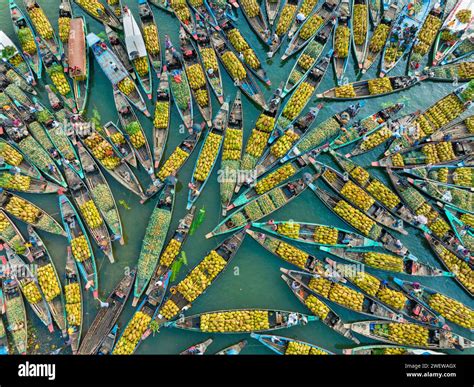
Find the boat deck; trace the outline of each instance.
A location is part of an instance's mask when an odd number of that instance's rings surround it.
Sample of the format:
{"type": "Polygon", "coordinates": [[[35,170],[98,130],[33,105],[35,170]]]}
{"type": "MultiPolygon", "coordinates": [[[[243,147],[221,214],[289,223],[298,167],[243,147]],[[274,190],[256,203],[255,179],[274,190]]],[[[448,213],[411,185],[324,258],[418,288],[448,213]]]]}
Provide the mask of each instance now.
{"type": "Polygon", "coordinates": [[[87,59],[86,61],[87,49],[85,45],[84,23],[82,18],[75,18],[70,20],[70,29],[71,27],[68,43],[68,65],[71,76],[75,78],[82,78],[87,76],[87,59]]]}

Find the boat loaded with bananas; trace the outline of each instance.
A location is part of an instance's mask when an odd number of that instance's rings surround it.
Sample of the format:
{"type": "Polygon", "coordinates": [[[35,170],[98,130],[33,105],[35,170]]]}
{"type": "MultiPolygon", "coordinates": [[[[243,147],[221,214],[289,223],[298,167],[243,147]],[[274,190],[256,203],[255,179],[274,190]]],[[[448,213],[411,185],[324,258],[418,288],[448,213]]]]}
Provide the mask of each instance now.
{"type": "Polygon", "coordinates": [[[263,12],[257,0],[238,0],[238,3],[243,14],[252,29],[258,38],[265,44],[269,46],[271,45],[271,33],[265,17],[263,12]]]}
{"type": "Polygon", "coordinates": [[[96,315],[86,334],[83,339],[77,354],[88,355],[96,354],[100,346],[106,339],[108,334],[116,324],[117,321],[129,297],[135,279],[136,269],[132,269],[130,272],[125,274],[112,291],[107,298],[105,302],[108,306],[107,308],[101,308],[96,315]]]}
{"type": "Polygon", "coordinates": [[[27,258],[29,262],[33,262],[34,258],[23,236],[13,222],[3,210],[0,210],[0,238],[2,239],[10,246],[14,249],[16,253],[21,254],[22,256],[27,258]]]}
{"type": "Polygon", "coordinates": [[[98,0],[72,0],[89,15],[105,25],[118,30],[122,30],[122,24],[118,18],[109,7],[103,4],[98,0]]]}
{"type": "MultiPolygon", "coordinates": [[[[61,42],[61,60],[66,73],[68,71],[69,61],[69,40],[71,28],[71,21],[74,16],[73,14],[72,7],[70,0],[60,0],[58,11],[58,21],[59,39],[61,42]]],[[[85,40],[85,34],[82,39],[85,40]]]]}
{"type": "Polygon", "coordinates": [[[35,78],[33,72],[25,58],[25,55],[20,52],[15,44],[11,40],[4,32],[0,30],[0,55],[3,61],[29,84],[34,85],[36,84],[35,78]]]}
{"type": "Polygon", "coordinates": [[[461,37],[459,41],[450,42],[453,44],[450,51],[441,62],[442,65],[445,65],[460,61],[466,58],[466,59],[474,54],[474,33],[470,31],[466,31],[461,37]]]}
{"type": "MultiPolygon", "coordinates": [[[[187,33],[195,38],[196,28],[196,24],[195,20],[187,3],[186,0],[170,0],[169,4],[172,10],[179,21],[181,26],[185,29],[187,33]]],[[[193,0],[196,2],[200,2],[202,0],[193,0]]]]}
{"type": "Polygon", "coordinates": [[[154,169],[158,169],[165,150],[165,148],[168,138],[170,126],[171,100],[171,94],[166,66],[162,71],[159,77],[159,81],[156,96],[155,109],[153,121],[153,149],[154,169]]]}
{"type": "Polygon", "coordinates": [[[350,39],[352,25],[350,5],[350,0],[342,0],[338,8],[338,17],[337,15],[335,30],[333,38],[333,47],[334,51],[333,60],[335,76],[337,85],[341,85],[345,77],[345,73],[348,63],[351,50],[351,37],[350,39]]]}
{"type": "Polygon", "coordinates": [[[356,60],[355,62],[359,70],[363,67],[363,63],[366,53],[367,47],[369,40],[369,0],[352,0],[351,8],[352,16],[351,34],[352,42],[352,47],[353,47],[356,60]]]}
{"type": "Polygon", "coordinates": [[[134,298],[131,306],[136,306],[141,296],[144,292],[156,268],[166,237],[170,224],[174,207],[176,182],[176,178],[171,181],[169,181],[160,194],[152,213],[149,219],[138,260],[138,267],[136,279],[134,287],[134,298]]]}
{"type": "Polygon", "coordinates": [[[462,350],[474,347],[474,342],[449,330],[440,328],[405,322],[375,321],[367,321],[355,322],[349,325],[351,330],[365,337],[386,343],[423,348],[444,349],[455,349],[462,350]]]}
{"type": "Polygon", "coordinates": [[[303,0],[283,0],[282,7],[278,13],[276,23],[273,25],[271,42],[267,56],[268,58],[272,58],[286,39],[289,30],[295,19],[303,0]]]}
{"type": "Polygon", "coordinates": [[[89,33],[86,38],[88,45],[91,49],[99,65],[115,89],[116,86],[132,104],[146,116],[150,116],[143,99],[135,83],[122,63],[119,59],[99,37],[93,33],[89,33]]]}
{"type": "Polygon", "coordinates": [[[450,124],[441,128],[428,137],[425,141],[440,141],[449,138],[454,140],[463,139],[471,137],[474,132],[474,115],[471,115],[464,118],[459,119],[454,121],[450,124]]]}
{"type": "Polygon", "coordinates": [[[458,62],[441,66],[437,66],[423,71],[429,76],[431,80],[441,81],[452,82],[456,80],[460,82],[467,82],[474,79],[474,58],[471,53],[471,57],[466,61],[458,62]]]}
{"type": "Polygon", "coordinates": [[[453,187],[470,189],[474,188],[474,166],[442,165],[444,166],[432,166],[409,168],[403,170],[403,172],[422,179],[429,182],[439,182],[450,187],[453,187]]]}
{"type": "Polygon", "coordinates": [[[161,51],[158,28],[155,19],[153,12],[147,0],[138,0],[138,9],[141,29],[143,33],[143,37],[145,45],[149,58],[149,62],[153,68],[157,76],[161,75],[162,64],[161,51]]]}
{"type": "MultiPolygon", "coordinates": [[[[85,282],[85,288],[91,290],[95,299],[98,299],[98,277],[94,253],[92,248],[83,223],[76,210],[68,198],[64,195],[59,195],[59,202],[61,215],[73,256],[79,271],[85,282]]],[[[67,290],[66,292],[66,304],[68,303],[67,290]]]]}
{"type": "Polygon", "coordinates": [[[9,86],[14,86],[18,88],[24,92],[28,93],[32,95],[38,95],[37,91],[35,90],[33,86],[27,83],[15,70],[11,69],[4,63],[0,61],[0,87],[5,90],[9,86]]]}
{"type": "MultiPolygon", "coordinates": [[[[215,28],[218,27],[219,22],[226,19],[229,19],[233,21],[238,21],[238,15],[237,11],[238,5],[236,0],[229,2],[221,0],[205,0],[204,3],[210,16],[208,17],[204,15],[205,20],[215,28]],[[213,25],[214,22],[217,25],[213,25]]],[[[200,15],[194,14],[198,25],[198,16],[200,15]]]]}
{"type": "Polygon", "coordinates": [[[119,154],[121,159],[124,159],[127,163],[136,168],[137,166],[137,162],[136,155],[129,137],[125,137],[123,132],[116,124],[110,121],[103,125],[102,130],[98,129],[108,141],[112,146],[115,151],[119,154]]]}
{"type": "Polygon", "coordinates": [[[206,236],[207,239],[217,235],[235,231],[246,226],[251,222],[256,221],[268,215],[287,204],[304,192],[310,182],[318,178],[319,174],[312,175],[307,173],[302,177],[283,184],[256,198],[245,205],[237,211],[229,215],[210,232],[206,236]]]}
{"type": "Polygon", "coordinates": [[[286,337],[280,336],[260,334],[251,333],[251,337],[257,340],[271,350],[279,355],[332,355],[334,353],[314,344],[286,337]]]}
{"type": "Polygon", "coordinates": [[[267,18],[267,20],[269,27],[272,27],[278,15],[280,8],[281,4],[281,0],[265,0],[265,11],[267,18]]]}
{"type": "Polygon", "coordinates": [[[122,19],[122,11],[123,7],[122,0],[106,0],[106,2],[107,6],[117,18],[121,21],[122,19]]]}
{"type": "Polygon", "coordinates": [[[465,212],[456,210],[456,209],[448,205],[444,205],[443,208],[445,215],[454,231],[456,236],[464,247],[470,251],[474,251],[474,223],[472,214],[469,214],[465,212]]]}
{"type": "Polygon", "coordinates": [[[208,347],[212,344],[213,340],[214,339],[206,339],[208,340],[193,345],[188,348],[185,350],[179,353],[179,355],[204,355],[207,350],[208,347]]]}
{"type": "Polygon", "coordinates": [[[189,272],[187,276],[176,285],[169,289],[171,294],[166,300],[156,316],[155,321],[161,326],[173,318],[186,309],[214,283],[220,275],[228,266],[230,262],[236,254],[245,236],[245,231],[241,230],[221,242],[216,248],[212,250],[189,272]]]}
{"type": "Polygon", "coordinates": [[[189,187],[187,203],[187,210],[189,210],[196,201],[202,192],[217,162],[218,158],[226,132],[229,112],[229,103],[226,101],[221,107],[213,120],[212,125],[205,137],[196,162],[189,187]]]}
{"type": "Polygon", "coordinates": [[[343,349],[343,354],[350,355],[443,355],[443,353],[427,350],[409,347],[405,346],[392,345],[368,345],[347,349],[343,349]]]}
{"type": "Polygon", "coordinates": [[[85,111],[88,99],[90,74],[89,69],[89,61],[88,48],[86,43],[87,29],[86,23],[84,17],[70,19],[70,31],[68,41],[68,65],[69,75],[72,80],[76,106],[79,114],[81,114],[85,111]]]}
{"type": "Polygon", "coordinates": [[[4,139],[0,137],[0,155],[4,160],[4,166],[0,169],[8,174],[13,166],[17,171],[19,170],[20,174],[34,178],[38,180],[42,180],[43,178],[39,170],[27,157],[20,149],[16,147],[14,143],[11,143],[4,139]]]}
{"type": "MultiPolygon", "coordinates": [[[[0,167],[0,188],[6,189],[12,191],[30,193],[43,194],[56,193],[60,187],[60,186],[54,183],[48,181],[43,178],[32,177],[28,174],[24,173],[23,170],[18,171],[16,167],[6,164],[0,167]]],[[[0,142],[0,149],[2,145],[0,142]]]]}
{"type": "Polygon", "coordinates": [[[112,51],[133,79],[136,80],[136,75],[134,71],[133,65],[129,59],[128,55],[123,38],[118,32],[109,27],[110,26],[105,25],[104,27],[108,42],[112,51]]]}

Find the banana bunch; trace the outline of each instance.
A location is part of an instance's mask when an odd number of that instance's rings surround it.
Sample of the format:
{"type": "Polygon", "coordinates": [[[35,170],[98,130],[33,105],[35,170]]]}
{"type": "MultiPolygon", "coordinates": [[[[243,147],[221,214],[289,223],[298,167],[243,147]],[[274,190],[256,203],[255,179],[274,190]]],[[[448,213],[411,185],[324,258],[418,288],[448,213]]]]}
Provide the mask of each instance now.
{"type": "Polygon", "coordinates": [[[463,214],[460,216],[460,220],[465,224],[471,226],[469,227],[474,227],[474,215],[466,213],[467,214],[463,214]]]}
{"type": "Polygon", "coordinates": [[[402,310],[406,303],[407,299],[402,292],[390,289],[386,287],[381,287],[377,293],[377,297],[384,303],[396,310],[402,310]]]}
{"type": "Polygon", "coordinates": [[[309,288],[313,291],[319,294],[325,298],[328,298],[332,286],[332,282],[324,278],[320,277],[312,277],[308,285],[309,288]]]}
{"type": "Polygon", "coordinates": [[[119,90],[126,95],[130,95],[135,89],[135,85],[133,81],[132,81],[130,77],[126,77],[119,82],[118,85],[119,90]]]}
{"type": "Polygon", "coordinates": [[[260,13],[260,9],[258,4],[256,0],[242,0],[238,3],[243,7],[245,14],[250,18],[256,17],[260,13]]]}
{"type": "Polygon", "coordinates": [[[36,207],[27,201],[19,197],[15,196],[8,201],[5,207],[5,210],[10,213],[14,216],[22,220],[27,223],[35,223],[38,218],[41,214],[41,211],[36,207]]]}
{"type": "Polygon", "coordinates": [[[344,219],[344,220],[350,224],[365,235],[368,236],[375,224],[371,219],[361,212],[343,200],[339,200],[334,208],[334,212],[344,219]]]}
{"type": "Polygon", "coordinates": [[[20,153],[14,148],[8,144],[4,142],[0,142],[0,156],[9,164],[13,166],[17,166],[20,165],[23,160],[23,157],[21,153],[20,153]]]}
{"type": "Polygon", "coordinates": [[[169,121],[169,102],[165,101],[158,101],[158,99],[155,105],[155,111],[153,123],[155,128],[160,129],[165,129],[168,127],[169,121]]]}
{"type": "Polygon", "coordinates": [[[288,30],[296,14],[297,9],[297,5],[287,3],[282,9],[276,26],[275,33],[280,37],[288,32],[288,30]]]}
{"type": "Polygon", "coordinates": [[[46,301],[50,302],[52,300],[59,295],[60,295],[61,291],[55,272],[51,263],[49,263],[46,265],[38,268],[38,281],[42,291],[45,296],[46,301]]]}
{"type": "Polygon", "coordinates": [[[42,38],[47,40],[53,38],[53,29],[49,21],[42,10],[42,9],[35,7],[29,11],[29,15],[34,27],[37,32],[42,38]]]}
{"type": "Polygon", "coordinates": [[[330,311],[329,307],[323,302],[313,295],[309,295],[304,301],[305,305],[310,309],[313,314],[320,317],[321,320],[324,320],[327,316],[330,311]]]}
{"type": "Polygon", "coordinates": [[[82,262],[90,258],[91,257],[91,253],[86,237],[83,235],[80,236],[75,238],[74,237],[71,241],[71,245],[72,251],[74,257],[78,262],[82,262]]]}
{"type": "Polygon", "coordinates": [[[313,10],[317,4],[318,2],[318,0],[303,0],[302,4],[299,10],[299,12],[306,16],[308,16],[313,10]]]}
{"type": "MultiPolygon", "coordinates": [[[[383,126],[383,127],[370,135],[366,139],[361,142],[360,148],[365,151],[371,150],[380,145],[392,137],[392,133],[387,126],[383,126]]],[[[394,157],[398,155],[401,159],[401,156],[397,154],[392,157],[392,162],[394,161],[394,157]]],[[[403,163],[403,158],[402,161],[403,163]]]]}
{"type": "Polygon", "coordinates": [[[167,177],[175,173],[184,163],[188,157],[188,153],[178,147],[173,152],[163,165],[157,175],[158,178],[163,181],[167,177]]]}
{"type": "MultiPolygon", "coordinates": [[[[22,57],[19,53],[15,54],[7,60],[15,67],[17,67],[23,62],[24,62],[22,57]]],[[[5,52],[4,50],[3,52],[5,52]]]]}
{"type": "Polygon", "coordinates": [[[161,255],[159,263],[161,265],[169,267],[174,260],[176,258],[180,251],[182,243],[179,241],[173,238],[174,239],[171,239],[167,246],[161,255]]]}
{"type": "Polygon", "coordinates": [[[428,344],[429,330],[426,328],[420,325],[409,323],[388,323],[388,334],[384,331],[382,334],[384,337],[388,335],[388,338],[401,345],[425,346],[428,344]]]}
{"type": "MultiPolygon", "coordinates": [[[[305,70],[309,70],[313,65],[315,63],[315,59],[312,57],[304,53],[302,53],[302,54],[298,60],[298,65],[305,70]]],[[[296,82],[293,83],[296,83],[301,78],[296,78],[298,79],[292,79],[296,82]]]]}
{"type": "Polygon", "coordinates": [[[228,311],[224,312],[208,313],[201,315],[200,322],[200,329],[204,332],[249,332],[267,330],[270,328],[269,315],[267,311],[251,310],[240,310],[235,311],[228,311]]]}
{"type": "Polygon", "coordinates": [[[280,242],[276,251],[276,254],[286,261],[295,265],[301,268],[305,268],[305,265],[309,256],[309,254],[295,247],[290,245],[286,242],[280,241],[280,242]]]}
{"type": "Polygon", "coordinates": [[[339,232],[336,228],[325,226],[317,226],[315,228],[313,236],[315,241],[316,242],[320,244],[327,245],[333,245],[337,244],[339,232]]]}
{"type": "Polygon", "coordinates": [[[191,5],[191,6],[195,7],[199,7],[203,5],[203,0],[189,0],[189,2],[191,5]]]}
{"type": "Polygon", "coordinates": [[[243,37],[238,29],[234,28],[227,32],[227,38],[228,36],[230,42],[235,49],[239,52],[243,52],[250,48],[250,47],[247,42],[243,37]]]}
{"type": "Polygon", "coordinates": [[[314,86],[313,86],[307,82],[302,82],[295,91],[290,98],[283,110],[282,115],[287,118],[291,120],[295,119],[300,113],[311,97],[314,91],[314,86]]]}
{"type": "Polygon", "coordinates": [[[69,83],[66,78],[64,74],[64,70],[62,66],[60,64],[56,64],[49,69],[48,70],[48,74],[49,74],[54,85],[61,95],[65,96],[66,95],[71,92],[71,89],[69,83]]]}
{"type": "Polygon", "coordinates": [[[140,77],[146,76],[149,72],[149,61],[147,56],[143,56],[138,58],[133,61],[134,67],[140,77]]]}
{"type": "Polygon", "coordinates": [[[140,130],[140,132],[137,132],[130,136],[130,141],[135,149],[138,149],[144,146],[146,142],[143,134],[140,130]]]}
{"type": "Polygon", "coordinates": [[[359,45],[363,45],[366,39],[368,26],[367,24],[368,18],[368,10],[366,4],[355,4],[353,11],[354,16],[353,19],[353,28],[354,40],[355,44],[359,45]]]}
{"type": "Polygon", "coordinates": [[[255,157],[255,158],[259,158],[262,154],[266,146],[268,140],[271,134],[260,131],[256,129],[253,129],[250,137],[247,143],[246,147],[245,152],[255,157]]]}
{"type": "Polygon", "coordinates": [[[197,102],[199,106],[203,107],[208,106],[209,102],[209,97],[208,93],[206,89],[198,89],[200,90],[196,90],[195,94],[196,102],[197,102]]]}
{"type": "Polygon", "coordinates": [[[110,140],[115,144],[117,145],[121,145],[125,144],[125,139],[121,132],[116,132],[110,136],[110,140]]]}
{"type": "Polygon", "coordinates": [[[403,157],[401,154],[397,153],[391,157],[391,159],[393,166],[399,167],[403,167],[405,165],[403,157]]]}
{"type": "Polygon", "coordinates": [[[169,299],[168,299],[160,310],[159,313],[163,316],[168,320],[172,318],[178,314],[180,310],[178,306],[175,304],[173,300],[169,299]]]}
{"type": "Polygon", "coordinates": [[[58,19],[59,35],[60,39],[63,43],[68,41],[69,40],[70,26],[70,18],[68,17],[61,17],[58,19]]]}
{"type": "Polygon", "coordinates": [[[218,65],[217,58],[215,52],[213,48],[202,48],[200,52],[205,69],[207,70],[211,69],[215,71],[218,70],[218,65]]]}
{"type": "Polygon", "coordinates": [[[245,69],[234,53],[230,51],[226,51],[222,56],[222,60],[226,68],[230,74],[232,79],[240,81],[246,78],[247,74],[245,69]]]}
{"type": "Polygon", "coordinates": [[[291,149],[294,144],[300,137],[298,134],[290,130],[288,130],[283,136],[279,137],[277,141],[271,146],[270,151],[276,158],[281,158],[291,149]]]}
{"type": "Polygon", "coordinates": [[[328,141],[340,132],[340,123],[333,117],[329,118],[320,124],[316,126],[311,128],[298,144],[298,149],[303,153],[315,148],[315,147],[319,146],[328,141]]]}
{"type": "Polygon", "coordinates": [[[383,351],[382,355],[403,355],[407,353],[406,349],[399,347],[391,347],[387,348],[384,348],[383,351]]]}
{"type": "Polygon", "coordinates": [[[243,139],[243,131],[236,129],[227,128],[224,140],[223,147],[222,160],[239,160],[242,147],[243,139]]]}
{"type": "Polygon", "coordinates": [[[299,236],[300,225],[298,223],[294,223],[290,221],[291,222],[287,222],[278,224],[277,231],[280,235],[284,235],[288,237],[293,239],[297,239],[299,236]]]}
{"type": "Polygon", "coordinates": [[[78,282],[77,282],[69,284],[64,287],[65,293],[65,302],[68,304],[80,304],[81,302],[81,295],[80,286],[78,282]]]}
{"type": "Polygon", "coordinates": [[[447,319],[463,327],[470,329],[474,328],[474,311],[458,301],[438,293],[436,293],[429,297],[428,303],[431,308],[443,316],[447,319]]]}
{"type": "Polygon", "coordinates": [[[301,28],[298,36],[304,40],[306,40],[313,36],[322,25],[324,21],[319,15],[315,14],[308,19],[307,20],[301,28]]]}
{"type": "Polygon", "coordinates": [[[120,159],[114,154],[113,149],[110,143],[105,140],[96,133],[94,133],[85,139],[86,144],[92,152],[93,156],[98,159],[105,168],[112,170],[116,168],[120,163],[120,159]]]}
{"type": "Polygon", "coordinates": [[[438,101],[425,112],[424,115],[434,126],[435,131],[457,118],[465,109],[464,104],[460,101],[458,97],[452,94],[450,94],[438,101]]]}
{"type": "Polygon", "coordinates": [[[455,184],[465,187],[469,187],[470,188],[474,187],[474,172],[472,168],[458,167],[460,168],[456,168],[455,172],[453,174],[453,179],[455,184]]]}
{"type": "Polygon", "coordinates": [[[379,181],[374,179],[365,189],[374,197],[386,206],[387,208],[392,209],[400,203],[400,198],[390,189],[379,181]]]}
{"type": "Polygon", "coordinates": [[[191,14],[189,8],[184,0],[171,0],[171,5],[178,19],[184,23],[187,24],[190,22],[191,18],[191,14]]]}
{"type": "Polygon", "coordinates": [[[13,175],[9,173],[0,173],[0,187],[11,190],[18,191],[27,192],[30,187],[31,179],[29,176],[17,174],[13,175]]]}
{"type": "Polygon", "coordinates": [[[366,272],[360,271],[351,279],[358,287],[371,296],[375,296],[379,290],[381,283],[377,278],[366,272]]]}
{"type": "Polygon", "coordinates": [[[263,178],[256,183],[255,188],[256,192],[260,195],[264,193],[269,191],[285,180],[292,176],[297,172],[295,168],[292,164],[285,164],[263,178]]]}
{"type": "Polygon", "coordinates": [[[206,82],[205,77],[200,64],[197,63],[186,67],[186,72],[188,79],[190,85],[192,89],[196,90],[204,86],[205,86],[206,82]]]}
{"type": "Polygon", "coordinates": [[[394,255],[382,253],[374,252],[363,252],[364,264],[372,267],[383,270],[387,270],[397,272],[403,272],[404,267],[404,263],[403,258],[394,255]]]}
{"type": "Polygon", "coordinates": [[[67,317],[67,321],[69,326],[80,326],[81,324],[81,313],[82,309],[80,304],[66,304],[65,307],[67,317]]]}
{"type": "Polygon", "coordinates": [[[399,47],[393,44],[390,45],[390,46],[386,48],[384,56],[384,62],[387,64],[392,64],[398,60],[403,53],[399,48],[399,47]]]}
{"type": "Polygon", "coordinates": [[[350,31],[348,27],[343,25],[337,27],[335,34],[334,55],[338,58],[345,58],[348,56],[350,39],[350,31]]]}
{"type": "Polygon", "coordinates": [[[251,221],[255,221],[263,217],[265,214],[261,209],[259,205],[258,200],[250,202],[246,205],[244,209],[245,213],[247,216],[251,221]]]}
{"type": "Polygon", "coordinates": [[[334,88],[335,96],[338,98],[352,98],[356,97],[356,93],[354,89],[353,84],[350,83],[345,85],[334,88]]]}
{"type": "Polygon", "coordinates": [[[29,303],[34,305],[38,303],[43,299],[39,289],[36,283],[32,281],[23,286],[22,291],[25,297],[29,303]]]}
{"type": "Polygon", "coordinates": [[[95,229],[99,227],[103,224],[103,221],[101,216],[95,204],[92,200],[87,200],[84,204],[80,206],[81,213],[86,221],[90,228],[95,229]]]}
{"type": "Polygon", "coordinates": [[[440,28],[442,24],[442,20],[440,18],[433,15],[429,14],[426,19],[417,37],[418,41],[413,48],[414,52],[419,54],[423,56],[427,54],[437,35],[440,28]]]}
{"type": "Polygon", "coordinates": [[[370,207],[375,203],[374,199],[362,189],[350,181],[344,184],[344,185],[340,191],[341,195],[343,196],[358,207],[362,209],[363,211],[367,212],[370,207]]]}
{"type": "Polygon", "coordinates": [[[148,315],[140,311],[135,313],[125,329],[125,330],[117,343],[112,353],[115,355],[123,355],[132,354],[136,346],[140,340],[142,336],[148,328],[152,318],[148,315]]]}
{"type": "Polygon", "coordinates": [[[469,22],[471,19],[472,15],[472,11],[469,9],[462,9],[456,13],[456,18],[459,22],[464,24],[469,22]]]}
{"type": "Polygon", "coordinates": [[[369,180],[370,176],[368,172],[363,168],[359,166],[355,166],[350,172],[350,176],[355,180],[361,184],[364,184],[369,180]]]}
{"type": "Polygon", "coordinates": [[[272,132],[275,124],[275,118],[271,116],[269,116],[264,113],[263,113],[261,114],[260,114],[256,122],[255,127],[257,129],[260,131],[265,132],[272,132]]]}
{"type": "Polygon", "coordinates": [[[433,223],[429,225],[429,229],[437,236],[439,237],[443,237],[450,229],[449,225],[443,219],[439,217],[433,223]]]}
{"type": "Polygon", "coordinates": [[[195,179],[202,182],[206,180],[218,155],[222,139],[221,135],[213,133],[209,133],[203,146],[201,152],[197,161],[196,168],[194,174],[195,179]]]}
{"type": "Polygon", "coordinates": [[[457,278],[470,292],[474,292],[474,281],[472,277],[472,270],[468,263],[460,259],[454,254],[441,245],[440,244],[438,252],[442,260],[451,272],[455,273],[457,278]]]}
{"type": "Polygon", "coordinates": [[[100,16],[105,14],[105,9],[104,5],[97,0],[76,0],[75,2],[89,13],[94,16],[94,17],[99,18],[100,16]]]}
{"type": "Polygon", "coordinates": [[[156,25],[155,25],[151,23],[145,26],[143,30],[144,34],[144,36],[145,46],[148,53],[152,55],[158,55],[160,52],[160,44],[158,36],[158,31],[156,25]]]}
{"type": "Polygon", "coordinates": [[[33,34],[29,28],[24,27],[24,28],[19,29],[18,33],[18,37],[23,51],[31,55],[33,55],[36,53],[37,49],[33,34]]]}
{"type": "Polygon", "coordinates": [[[474,62],[463,62],[459,64],[458,69],[458,78],[463,79],[467,79],[469,80],[474,78],[474,62]]]}
{"type": "Polygon", "coordinates": [[[375,95],[387,93],[388,93],[394,90],[393,89],[391,82],[389,78],[374,78],[376,79],[372,79],[368,80],[368,84],[369,92],[371,95],[375,95]]]}
{"type": "Polygon", "coordinates": [[[358,311],[362,311],[362,307],[364,299],[363,294],[352,289],[346,286],[339,283],[333,284],[329,293],[329,299],[334,302],[353,310],[358,311]]]}
{"type": "Polygon", "coordinates": [[[261,64],[253,49],[249,48],[243,52],[245,62],[253,69],[258,70],[261,66],[261,64]]]}

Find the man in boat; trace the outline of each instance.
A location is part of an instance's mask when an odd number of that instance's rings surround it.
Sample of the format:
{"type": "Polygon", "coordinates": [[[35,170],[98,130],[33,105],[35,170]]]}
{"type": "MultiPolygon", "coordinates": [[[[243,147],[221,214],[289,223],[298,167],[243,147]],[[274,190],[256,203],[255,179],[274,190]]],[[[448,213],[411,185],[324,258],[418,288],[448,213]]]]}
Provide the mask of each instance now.
{"type": "Polygon", "coordinates": [[[199,191],[197,187],[191,182],[188,184],[188,188],[191,190],[191,194],[194,196],[195,196],[199,195],[199,191]]]}

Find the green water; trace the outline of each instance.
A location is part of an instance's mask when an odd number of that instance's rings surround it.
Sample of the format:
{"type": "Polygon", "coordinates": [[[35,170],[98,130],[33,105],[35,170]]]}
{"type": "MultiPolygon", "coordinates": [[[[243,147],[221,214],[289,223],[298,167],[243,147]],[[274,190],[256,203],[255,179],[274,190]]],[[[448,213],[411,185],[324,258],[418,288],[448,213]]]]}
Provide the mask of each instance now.
{"type": "MultiPolygon", "coordinates": [[[[308,313],[307,309],[296,300],[280,277],[279,267],[290,267],[290,265],[263,250],[252,238],[247,238],[225,272],[195,303],[188,314],[223,309],[255,307],[298,311],[308,313]]],[[[111,265],[101,252],[96,250],[99,275],[100,297],[104,300],[127,268],[136,265],[147,221],[154,204],[153,200],[144,205],[140,204],[137,197],[123,188],[106,174],[117,201],[124,200],[131,208],[127,210],[119,205],[124,227],[126,246],[114,245],[116,263],[111,265]]],[[[211,337],[215,340],[208,352],[213,353],[244,338],[249,338],[249,343],[242,354],[270,354],[270,351],[246,335],[211,335],[163,328],[159,333],[143,342],[137,353],[156,354],[177,353],[193,344],[211,337]]],[[[206,240],[204,236],[221,220],[216,167],[197,204],[197,208],[206,207],[206,217],[199,229],[188,240],[184,248],[188,261],[177,277],[178,281],[224,238],[206,240]]],[[[378,110],[387,103],[403,102],[407,105],[401,113],[408,113],[427,106],[455,88],[452,84],[426,82],[405,92],[384,98],[368,99],[358,117],[363,117],[378,110]]],[[[308,190],[286,207],[271,216],[276,220],[290,219],[348,227],[336,217],[308,190]]],[[[98,109],[103,122],[110,120],[117,121],[111,85],[95,62],[91,57],[91,90],[88,112],[89,118],[94,108],[98,109]]],[[[352,341],[344,338],[317,321],[304,327],[294,327],[277,333],[311,342],[336,352],[353,345],[352,341]]],[[[196,151],[178,174],[179,182],[171,232],[185,213],[187,189],[197,155],[196,151]]],[[[430,252],[419,231],[407,225],[410,236],[400,238],[417,257],[439,267],[439,263],[430,252]]],[[[422,283],[435,288],[473,307],[472,299],[451,279],[447,278],[425,279],[422,283]]],[[[174,44],[178,47],[178,23],[175,17],[153,7],[157,19],[161,43],[164,48],[164,35],[169,33],[174,44]]],[[[275,88],[288,75],[295,60],[290,60],[283,64],[279,61],[283,48],[272,62],[264,65],[275,88]]],[[[64,270],[66,247],[66,239],[41,233],[49,248],[60,273],[64,270]]],[[[40,352],[48,352],[52,345],[61,345],[60,340],[51,337],[30,310],[27,311],[41,341],[40,352]]],[[[165,154],[166,159],[185,135],[179,132],[180,121],[177,111],[173,108],[170,134],[165,154]]],[[[53,195],[45,196],[24,195],[59,219],[57,197],[53,195]]],[[[264,50],[239,11],[238,25],[245,36],[257,50],[263,63],[265,58],[264,50]]],[[[249,135],[259,111],[248,99],[244,96],[245,136],[249,135]]],[[[0,26],[8,35],[14,37],[9,14],[7,0],[0,0],[0,26]]],[[[86,297],[83,336],[94,317],[98,307],[89,292],[86,297]]],[[[56,29],[59,0],[39,0],[56,29]]],[[[318,118],[319,122],[347,106],[347,103],[326,103],[318,118]]],[[[335,311],[347,322],[362,320],[363,316],[331,304],[335,311]]],[[[225,95],[233,98],[236,91],[232,81],[222,67],[225,95]]],[[[331,66],[317,92],[334,87],[333,70],[331,66]]],[[[129,302],[119,320],[121,328],[125,327],[133,312],[129,302]]],[[[380,151],[355,159],[365,166],[378,157],[380,151]]],[[[86,15],[89,30],[98,33],[103,30],[100,24],[86,15]]],[[[152,122],[140,114],[139,116],[151,141],[152,122]]],[[[469,331],[452,325],[454,331],[473,338],[469,331]]],[[[126,0],[126,3],[137,16],[136,2],[126,0]]],[[[351,60],[347,74],[350,80],[355,79],[351,60]]],[[[145,184],[149,183],[142,169],[138,175],[145,184]]],[[[401,73],[405,70],[404,63],[398,66],[393,73],[401,73]]],[[[268,98],[272,90],[259,83],[268,98]]],[[[74,5],[75,15],[82,15],[82,11],[74,5]]],[[[320,257],[324,257],[313,249],[302,246],[320,257]]],[[[370,78],[376,76],[373,70],[364,76],[370,78]]],[[[386,180],[382,173],[372,168],[375,173],[386,180]]],[[[214,97],[214,113],[218,110],[217,102],[214,97]]],[[[370,343],[367,339],[360,337],[362,343],[370,343]]],[[[385,276],[382,272],[373,271],[376,275],[385,276]]],[[[200,122],[202,118],[195,116],[195,122],[200,122]]],[[[153,105],[149,104],[148,109],[153,112],[153,105]]],[[[331,162],[327,156],[321,160],[331,162]]],[[[16,222],[23,231],[23,225],[16,222]]]]}

